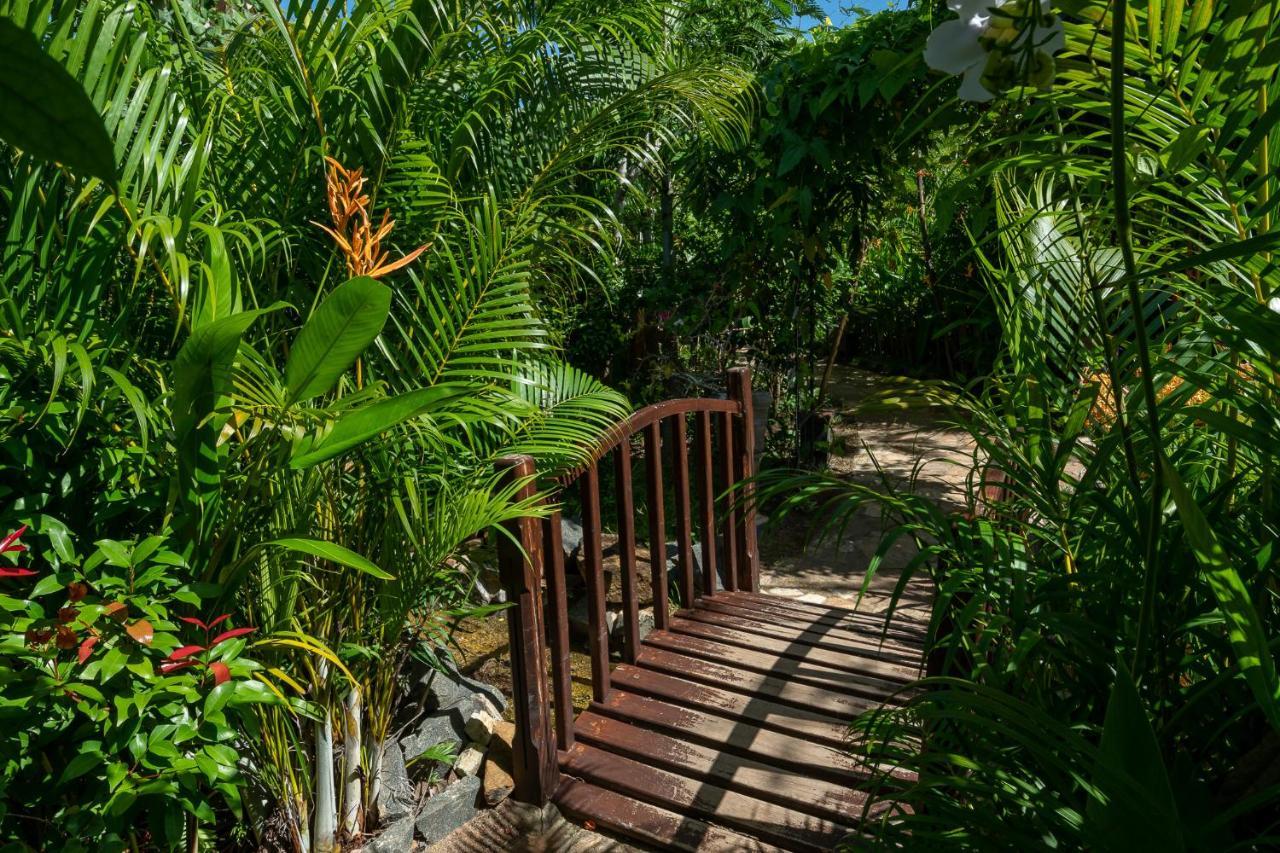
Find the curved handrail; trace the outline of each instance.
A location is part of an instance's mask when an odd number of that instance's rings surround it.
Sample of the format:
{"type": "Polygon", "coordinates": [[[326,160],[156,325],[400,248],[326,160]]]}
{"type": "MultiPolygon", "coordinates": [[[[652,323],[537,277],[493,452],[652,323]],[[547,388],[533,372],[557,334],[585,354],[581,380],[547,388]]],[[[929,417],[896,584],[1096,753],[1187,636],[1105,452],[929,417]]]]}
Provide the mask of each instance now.
{"type": "Polygon", "coordinates": [[[725,412],[733,414],[742,414],[742,404],[737,400],[722,398],[677,398],[652,404],[637,411],[604,433],[597,445],[592,449],[587,460],[553,479],[561,487],[570,485],[590,466],[597,463],[624,441],[629,439],[651,424],[669,417],[694,412],[725,412]]]}

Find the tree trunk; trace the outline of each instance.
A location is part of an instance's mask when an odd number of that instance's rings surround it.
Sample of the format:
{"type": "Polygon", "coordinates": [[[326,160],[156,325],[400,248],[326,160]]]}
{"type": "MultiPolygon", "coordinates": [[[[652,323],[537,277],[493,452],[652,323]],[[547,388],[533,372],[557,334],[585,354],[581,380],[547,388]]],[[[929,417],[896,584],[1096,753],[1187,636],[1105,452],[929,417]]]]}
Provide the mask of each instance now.
{"type": "Polygon", "coordinates": [[[362,698],[360,686],[354,683],[344,699],[343,754],[343,814],[342,825],[346,838],[355,837],[362,829],[362,810],[363,777],[361,770],[362,742],[362,698]]]}
{"type": "MultiPolygon", "coordinates": [[[[332,711],[326,706],[323,719],[315,724],[315,762],[314,767],[315,789],[312,849],[317,853],[332,853],[336,848],[337,820],[337,805],[335,795],[333,733],[332,711]]],[[[328,669],[327,662],[321,661],[319,668],[319,681],[322,690],[327,679],[328,669]]]]}
{"type": "Polygon", "coordinates": [[[673,234],[673,209],[674,205],[670,167],[664,167],[661,182],[661,199],[662,271],[664,284],[669,287],[673,283],[674,273],[673,234]]]}

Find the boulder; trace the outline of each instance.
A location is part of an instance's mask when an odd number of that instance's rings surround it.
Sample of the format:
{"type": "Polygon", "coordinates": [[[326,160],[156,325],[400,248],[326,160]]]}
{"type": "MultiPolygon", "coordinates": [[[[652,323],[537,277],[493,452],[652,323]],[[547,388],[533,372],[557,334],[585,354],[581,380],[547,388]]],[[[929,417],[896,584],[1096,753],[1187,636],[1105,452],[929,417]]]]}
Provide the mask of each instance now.
{"type": "Polygon", "coordinates": [[[496,688],[461,674],[451,659],[441,655],[440,660],[441,670],[415,659],[407,666],[408,692],[417,706],[428,711],[450,710],[466,706],[467,713],[462,718],[459,724],[464,723],[475,703],[473,697],[477,694],[483,695],[491,705],[500,711],[506,708],[506,700],[501,691],[496,688]]]}
{"type": "MultiPolygon", "coordinates": [[[[391,741],[384,747],[381,764],[381,778],[376,805],[379,817],[384,824],[411,815],[415,804],[414,787],[406,768],[403,751],[398,743],[391,741]]],[[[410,833],[413,821],[409,821],[410,833]]]]}
{"type": "Polygon", "coordinates": [[[477,799],[481,786],[481,780],[475,776],[467,776],[427,799],[419,811],[414,824],[419,837],[428,844],[436,843],[465,823],[477,813],[477,799]]]}
{"type": "Polygon", "coordinates": [[[412,849],[415,827],[415,818],[410,814],[393,822],[380,831],[374,839],[363,847],[364,853],[403,853],[412,849]]]}
{"type": "Polygon", "coordinates": [[[400,741],[404,763],[410,764],[429,749],[443,743],[453,744],[456,748],[464,741],[464,724],[460,716],[453,711],[429,712],[417,721],[409,732],[400,741]]]}

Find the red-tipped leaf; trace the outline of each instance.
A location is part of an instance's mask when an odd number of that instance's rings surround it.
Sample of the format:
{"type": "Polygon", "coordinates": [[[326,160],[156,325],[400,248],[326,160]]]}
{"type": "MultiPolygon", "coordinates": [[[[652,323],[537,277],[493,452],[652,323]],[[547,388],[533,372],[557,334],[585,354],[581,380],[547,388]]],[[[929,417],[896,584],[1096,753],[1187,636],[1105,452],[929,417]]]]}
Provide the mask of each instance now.
{"type": "Polygon", "coordinates": [[[133,639],[142,644],[149,646],[152,642],[154,635],[154,630],[152,625],[147,619],[140,619],[127,626],[126,631],[133,639]]]}
{"type": "Polygon", "coordinates": [[[224,662],[214,662],[209,665],[209,669],[214,673],[214,686],[224,683],[230,679],[230,673],[229,668],[224,662]]]}
{"type": "Polygon", "coordinates": [[[23,525],[15,531],[9,534],[2,540],[0,540],[0,553],[23,552],[28,548],[17,541],[27,530],[27,525],[23,525]]]}
{"type": "Polygon", "coordinates": [[[79,662],[82,666],[90,656],[93,648],[99,641],[101,637],[95,636],[90,636],[82,642],[79,648],[78,657],[79,662]]]}
{"type": "Polygon", "coordinates": [[[199,662],[191,659],[186,659],[181,661],[174,661],[162,663],[159,666],[160,673],[166,675],[178,670],[194,666],[199,662]]]}
{"type": "Polygon", "coordinates": [[[0,567],[0,578],[12,578],[32,576],[37,573],[32,570],[23,568],[7,567],[0,567]]]}
{"type": "Polygon", "coordinates": [[[178,661],[183,660],[201,652],[205,651],[205,647],[198,645],[188,645],[179,648],[172,652],[167,658],[172,661],[178,661]]]}
{"type": "Polygon", "coordinates": [[[214,638],[210,645],[211,648],[225,641],[251,633],[257,629],[253,627],[243,627],[226,631],[214,638]]]}
{"type": "Polygon", "coordinates": [[[200,619],[195,617],[180,617],[180,621],[199,627],[205,630],[209,630],[210,626],[200,619]]]}
{"type": "Polygon", "coordinates": [[[231,614],[227,613],[217,617],[207,625],[207,629],[213,629],[229,618],[231,614]]]}

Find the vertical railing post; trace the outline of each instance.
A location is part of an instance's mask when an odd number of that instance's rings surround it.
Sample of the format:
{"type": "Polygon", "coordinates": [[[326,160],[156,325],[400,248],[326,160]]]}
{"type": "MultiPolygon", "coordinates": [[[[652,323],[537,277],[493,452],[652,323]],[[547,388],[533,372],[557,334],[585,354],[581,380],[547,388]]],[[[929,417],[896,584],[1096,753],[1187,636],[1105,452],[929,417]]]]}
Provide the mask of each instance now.
{"type": "MultiPolygon", "coordinates": [[[[542,582],[543,538],[540,519],[525,516],[505,522],[503,526],[507,535],[498,537],[498,562],[500,578],[510,603],[507,614],[512,670],[515,731],[513,747],[513,796],[520,801],[541,806],[549,801],[558,784],[557,754],[552,731],[547,686],[541,591],[542,582]]],[[[498,459],[502,487],[524,482],[515,495],[516,500],[526,500],[534,496],[534,460],[526,455],[498,459]]]]}
{"type": "MultiPolygon", "coordinates": [[[[734,468],[736,482],[741,483],[755,475],[754,466],[755,440],[753,403],[750,367],[736,367],[728,372],[728,397],[740,404],[741,414],[735,421],[737,434],[733,443],[736,457],[734,468]]],[[[732,497],[741,504],[737,517],[738,589],[750,592],[759,592],[759,561],[754,494],[754,484],[747,482],[732,497]]]]}

